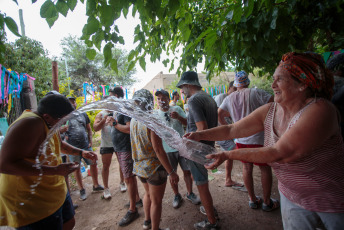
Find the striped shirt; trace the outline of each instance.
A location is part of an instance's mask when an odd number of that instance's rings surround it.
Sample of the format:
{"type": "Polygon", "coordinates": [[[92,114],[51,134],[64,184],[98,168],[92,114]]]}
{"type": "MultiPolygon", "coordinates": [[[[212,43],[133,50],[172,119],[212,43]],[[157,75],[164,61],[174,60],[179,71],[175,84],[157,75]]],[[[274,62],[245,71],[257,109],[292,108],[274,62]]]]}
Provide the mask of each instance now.
{"type": "MultiPolygon", "coordinates": [[[[279,163],[275,162],[270,164],[274,171],[278,179],[278,187],[285,197],[294,203],[309,211],[334,213],[335,212],[344,212],[344,147],[339,128],[337,133],[326,140],[322,146],[315,148],[311,154],[294,162],[286,163],[279,163]]],[[[264,123],[265,130],[265,135],[264,146],[273,146],[280,138],[275,133],[273,129],[274,120],[276,107],[276,103],[273,103],[269,110],[264,123]]],[[[302,109],[293,117],[288,126],[287,130],[291,129],[298,120],[307,107],[314,103],[313,101],[302,109]]]]}

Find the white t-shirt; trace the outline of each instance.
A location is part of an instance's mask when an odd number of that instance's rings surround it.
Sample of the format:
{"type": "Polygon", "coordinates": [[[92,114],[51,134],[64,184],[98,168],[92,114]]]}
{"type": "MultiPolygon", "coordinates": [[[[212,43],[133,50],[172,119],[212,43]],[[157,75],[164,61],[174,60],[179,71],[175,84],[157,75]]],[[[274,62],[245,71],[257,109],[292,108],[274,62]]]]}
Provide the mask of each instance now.
{"type": "MultiPolygon", "coordinates": [[[[184,135],[184,129],[182,124],[179,120],[171,118],[170,115],[171,112],[177,112],[181,117],[186,118],[186,116],[183,110],[178,106],[170,106],[168,111],[167,112],[161,111],[159,108],[158,113],[159,117],[170,127],[171,127],[175,130],[182,136],[184,135]]],[[[163,141],[163,146],[166,153],[171,152],[175,152],[178,151],[172,148],[163,141]]]]}
{"type": "MultiPolygon", "coordinates": [[[[112,126],[108,125],[105,124],[103,128],[101,130],[101,146],[99,147],[113,147],[113,144],[111,134],[112,126]]],[[[104,110],[100,112],[103,118],[104,116],[110,114],[106,111],[104,110]]]]}
{"type": "MultiPolygon", "coordinates": [[[[237,122],[248,115],[256,109],[261,106],[268,103],[271,97],[271,95],[265,91],[260,89],[254,88],[244,88],[246,89],[236,91],[232,93],[227,97],[224,100],[220,107],[223,110],[229,112],[233,122],[237,122]]],[[[260,132],[248,137],[240,138],[236,139],[238,143],[245,144],[249,144],[264,145],[264,132],[260,132]]]]}

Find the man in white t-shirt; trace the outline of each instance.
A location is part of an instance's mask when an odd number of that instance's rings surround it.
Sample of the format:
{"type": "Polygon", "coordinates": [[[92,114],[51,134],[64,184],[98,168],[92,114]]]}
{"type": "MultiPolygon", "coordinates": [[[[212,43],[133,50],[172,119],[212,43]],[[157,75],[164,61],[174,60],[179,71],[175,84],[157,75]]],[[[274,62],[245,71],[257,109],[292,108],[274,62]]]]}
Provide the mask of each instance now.
{"type": "MultiPolygon", "coordinates": [[[[225,165],[226,172],[225,176],[226,176],[225,186],[228,187],[241,191],[247,192],[247,191],[243,184],[237,182],[233,180],[232,179],[231,174],[233,166],[233,160],[226,160],[225,165]]],[[[237,90],[237,89],[234,85],[234,81],[231,81],[229,85],[229,89],[227,93],[220,94],[216,96],[215,97],[214,99],[216,103],[218,108],[220,107],[226,97],[237,90]]],[[[225,151],[229,151],[235,148],[235,144],[233,140],[226,140],[222,141],[217,141],[216,143],[225,151]]],[[[227,125],[232,123],[232,120],[228,117],[223,117],[224,113],[218,113],[218,117],[219,125],[227,125]]]]}
{"type": "MultiPolygon", "coordinates": [[[[170,100],[168,92],[164,90],[158,90],[155,94],[157,98],[159,106],[158,114],[161,118],[166,124],[174,129],[182,136],[184,135],[184,129],[183,125],[186,126],[187,122],[186,116],[183,110],[178,106],[170,106],[169,104],[170,100]]],[[[182,169],[187,190],[186,198],[194,204],[200,204],[200,199],[192,191],[192,185],[193,181],[191,175],[186,159],[184,157],[180,156],[177,150],[172,148],[163,141],[163,145],[164,149],[167,154],[170,163],[174,171],[178,170],[177,169],[178,163],[182,169]]],[[[183,201],[182,197],[178,189],[178,184],[171,184],[172,189],[175,195],[172,205],[175,208],[179,208],[183,201]]]]}
{"type": "MultiPolygon", "coordinates": [[[[219,115],[219,118],[230,117],[235,122],[236,122],[247,116],[257,108],[263,105],[273,101],[273,97],[263,90],[255,88],[248,88],[250,81],[246,72],[244,71],[236,72],[234,86],[237,87],[237,90],[224,99],[218,111],[219,115]]],[[[249,208],[256,209],[261,206],[263,201],[266,205],[270,205],[271,202],[276,203],[276,208],[278,201],[270,198],[272,185],[272,174],[271,167],[266,164],[243,162],[243,174],[245,187],[247,188],[249,196],[249,208]],[[260,197],[255,195],[253,180],[253,164],[259,166],[261,173],[261,178],[263,190],[263,199],[260,197]]],[[[264,143],[264,131],[250,136],[237,139],[236,148],[255,148],[262,147],[264,143]]],[[[225,123],[224,119],[219,121],[221,123],[225,123]]]]}

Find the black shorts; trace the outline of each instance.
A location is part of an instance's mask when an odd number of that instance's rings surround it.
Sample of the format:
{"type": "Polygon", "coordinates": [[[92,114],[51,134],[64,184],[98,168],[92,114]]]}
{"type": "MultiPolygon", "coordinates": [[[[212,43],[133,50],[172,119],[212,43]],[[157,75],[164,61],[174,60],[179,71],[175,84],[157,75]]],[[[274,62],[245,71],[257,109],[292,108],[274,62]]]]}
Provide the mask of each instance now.
{"type": "Polygon", "coordinates": [[[100,154],[113,154],[114,150],[114,148],[112,147],[101,147],[100,150],[100,154]]]}

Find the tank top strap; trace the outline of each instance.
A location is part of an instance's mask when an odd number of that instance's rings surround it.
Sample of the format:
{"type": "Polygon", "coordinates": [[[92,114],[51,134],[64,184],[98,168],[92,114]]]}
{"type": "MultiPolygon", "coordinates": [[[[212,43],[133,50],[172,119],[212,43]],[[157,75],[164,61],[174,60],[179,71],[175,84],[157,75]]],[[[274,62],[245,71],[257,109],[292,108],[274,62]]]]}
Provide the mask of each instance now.
{"type": "Polygon", "coordinates": [[[298,120],[303,112],[312,104],[317,100],[314,99],[312,100],[308,103],[300,110],[298,111],[290,121],[288,125],[288,129],[292,127],[298,120]]]}

